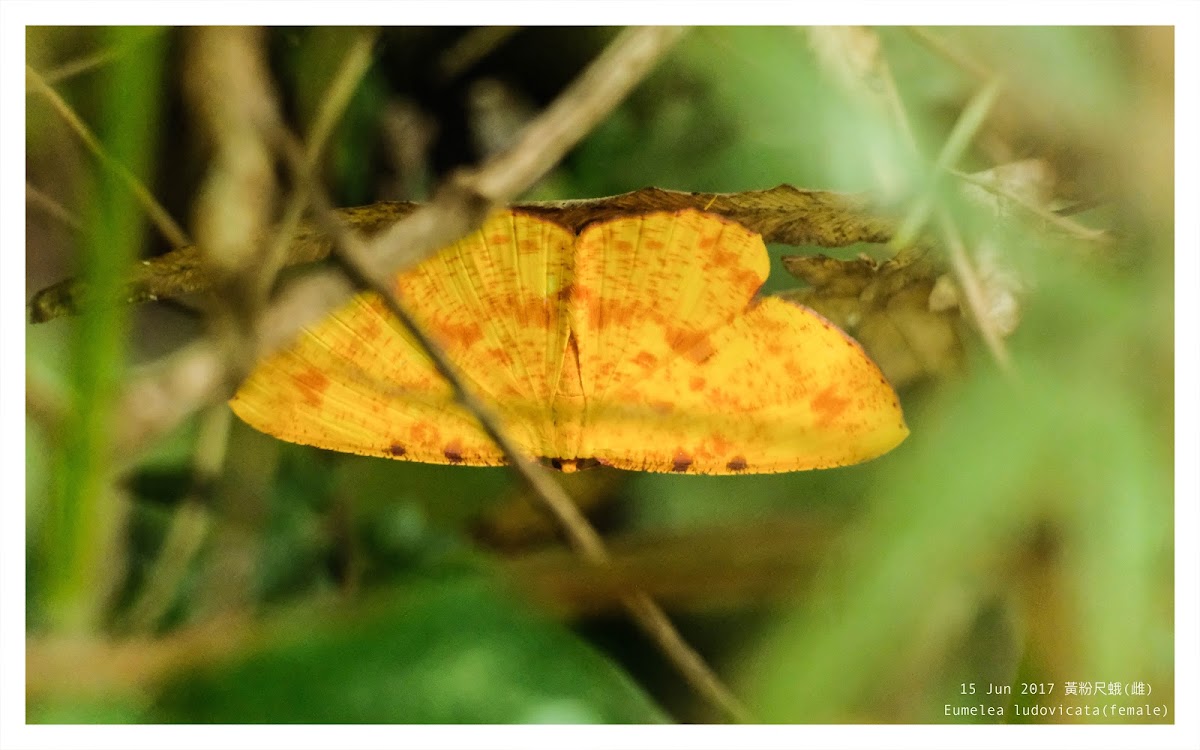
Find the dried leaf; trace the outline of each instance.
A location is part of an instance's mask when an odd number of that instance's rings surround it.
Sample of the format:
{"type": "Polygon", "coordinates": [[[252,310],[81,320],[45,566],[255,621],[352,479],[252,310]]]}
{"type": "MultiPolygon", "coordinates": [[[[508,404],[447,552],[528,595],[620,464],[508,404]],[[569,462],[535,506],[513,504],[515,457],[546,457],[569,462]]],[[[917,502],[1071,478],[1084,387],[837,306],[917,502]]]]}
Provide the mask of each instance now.
{"type": "MultiPolygon", "coordinates": [[[[730,218],[762,236],[766,243],[839,247],[861,242],[882,243],[892,238],[893,221],[871,214],[869,200],[863,195],[807,190],[781,185],[767,190],[725,194],[683,192],[649,188],[604,198],[520,204],[515,206],[577,233],[588,223],[654,211],[694,208],[730,218]]],[[[194,247],[185,247],[144,262],[134,271],[125,288],[124,302],[140,303],[207,291],[215,281],[194,247]]],[[[78,280],[69,279],[37,292],[29,303],[29,321],[38,323],[77,313],[85,301],[86,291],[78,280]]],[[[387,228],[416,209],[420,203],[383,202],[359,207],[340,209],[337,215],[352,228],[368,236],[387,228]]],[[[329,254],[332,242],[313,225],[304,225],[297,230],[286,261],[288,266],[321,260],[329,254]]]]}
{"type": "Polygon", "coordinates": [[[854,336],[877,363],[893,385],[899,388],[927,377],[944,376],[958,371],[962,365],[961,314],[956,307],[934,309],[932,295],[942,274],[925,255],[908,252],[879,265],[868,257],[844,261],[822,256],[784,256],[783,262],[788,271],[809,284],[810,288],[783,295],[812,308],[854,336]]]}

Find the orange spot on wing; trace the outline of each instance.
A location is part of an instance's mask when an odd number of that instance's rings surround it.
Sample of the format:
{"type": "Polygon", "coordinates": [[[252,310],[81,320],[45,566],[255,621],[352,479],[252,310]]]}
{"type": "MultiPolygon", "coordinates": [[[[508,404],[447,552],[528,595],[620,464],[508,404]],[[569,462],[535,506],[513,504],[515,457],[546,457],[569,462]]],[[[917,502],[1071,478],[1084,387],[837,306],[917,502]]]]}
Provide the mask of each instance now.
{"type": "Polygon", "coordinates": [[[444,321],[436,327],[443,339],[453,347],[465,349],[471,346],[483,338],[483,332],[481,326],[476,323],[461,325],[444,321]]]}
{"type": "Polygon", "coordinates": [[[714,355],[717,351],[707,336],[694,343],[684,354],[691,361],[698,364],[702,364],[714,355]]]}
{"type": "Polygon", "coordinates": [[[820,392],[811,402],[812,410],[818,414],[818,424],[827,425],[839,417],[846,409],[850,403],[850,399],[839,396],[835,386],[831,385],[820,392]]]}
{"type": "Polygon", "coordinates": [[[419,421],[410,429],[415,440],[423,444],[432,444],[440,442],[440,429],[435,425],[426,421],[419,421]]]}
{"type": "Polygon", "coordinates": [[[734,252],[722,250],[714,254],[712,260],[713,265],[721,267],[733,267],[737,265],[739,260],[738,255],[734,252]]]}
{"type": "Polygon", "coordinates": [[[301,395],[309,405],[318,405],[322,403],[324,394],[330,383],[329,377],[319,370],[310,368],[294,375],[294,380],[300,388],[301,395]]]}
{"type": "Polygon", "coordinates": [[[640,351],[633,359],[634,362],[644,368],[652,367],[658,360],[656,356],[650,352],[646,351],[640,351]]]}

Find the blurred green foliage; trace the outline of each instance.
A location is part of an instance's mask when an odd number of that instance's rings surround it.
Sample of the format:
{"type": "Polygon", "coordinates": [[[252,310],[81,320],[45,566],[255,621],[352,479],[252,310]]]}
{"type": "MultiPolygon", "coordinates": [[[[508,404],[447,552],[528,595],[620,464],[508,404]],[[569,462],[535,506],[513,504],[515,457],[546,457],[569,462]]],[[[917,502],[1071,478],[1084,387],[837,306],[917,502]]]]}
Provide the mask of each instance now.
{"type": "MultiPolygon", "coordinates": [[[[1141,141],[1172,127],[1152,105],[1163,83],[1153,55],[1172,35],[1132,29],[940,29],[938,34],[1004,79],[1007,88],[956,166],[968,171],[1031,156],[1050,162],[1065,199],[1102,198],[1108,207],[1074,218],[1116,232],[1113,245],[1091,245],[1046,233],[1042,222],[1016,210],[999,221],[943,182],[934,194],[972,243],[989,243],[1023,284],[1021,325],[1009,341],[1015,376],[1007,378],[981,345],[973,344],[960,377],[916,384],[901,393],[913,437],[894,452],[865,466],[758,478],[623,475],[600,495],[596,519],[607,532],[649,539],[818,513],[842,519],[825,564],[796,600],[691,615],[689,633],[704,633],[704,649],[764,721],[947,721],[945,705],[973,704],[961,684],[1145,680],[1173,710],[1173,425],[1172,174],[1141,141]]],[[[185,507],[200,507],[210,523],[148,635],[163,640],[232,611],[256,637],[236,648],[198,654],[189,668],[80,691],[31,673],[30,722],[646,722],[718,718],[672,676],[646,677],[643,644],[618,627],[608,639],[551,616],[505,573],[504,560],[556,541],[540,537],[513,552],[480,542],[479,525],[508,506],[518,489],[508,470],[438,467],[337,455],[276,442],[234,425],[225,475],[212,486],[195,487],[190,466],[200,430],[193,421],[112,482],[105,451],[112,393],[128,362],[192,329],[168,312],[137,311],[131,341],[120,310],[28,330],[27,377],[66,397],[75,420],[59,427],[32,417],[26,426],[30,642],[59,634],[128,635],[129,618],[185,507]]],[[[780,28],[698,28],[533,194],[545,198],[594,197],[648,186],[730,192],[788,184],[819,189],[876,190],[893,202],[931,184],[893,123],[868,109],[824,70],[803,30],[780,28]]],[[[532,108],[545,104],[612,35],[608,30],[533,28],[514,31],[453,79],[443,76],[445,57],[469,30],[388,29],[329,149],[325,176],[341,204],[425,197],[380,187],[418,184],[390,157],[385,129],[399,106],[421,112],[433,128],[424,166],[433,175],[473,161],[471,84],[490,78],[532,108]]],[[[205,159],[181,95],[180,29],[136,36],[104,29],[29,29],[29,64],[44,71],[111,44],[122,52],[105,65],[54,84],[122,163],[145,180],[176,217],[186,217],[205,159]]],[[[161,251],[161,240],[143,239],[130,195],[76,148],[44,101],[28,100],[29,181],[61,196],[87,223],[77,238],[30,214],[29,291],[81,268],[109,289],[136,254],[161,251]]],[[[932,161],[982,81],[903,29],[880,29],[877,37],[922,156],[932,161]]],[[[272,68],[287,115],[303,134],[354,32],[350,29],[277,29],[269,33],[272,68]]],[[[767,291],[797,286],[776,264],[767,291]]],[[[884,248],[851,247],[833,254],[886,256],[884,248]]]]}
{"type": "Polygon", "coordinates": [[[239,663],[206,669],[201,675],[186,674],[165,688],[152,714],[162,721],[234,723],[536,723],[659,722],[664,715],[625,674],[556,624],[534,617],[514,603],[514,596],[485,578],[444,576],[413,581],[367,616],[298,619],[259,651],[239,663]],[[297,702],[297,689],[303,690],[305,701],[297,702]]]}

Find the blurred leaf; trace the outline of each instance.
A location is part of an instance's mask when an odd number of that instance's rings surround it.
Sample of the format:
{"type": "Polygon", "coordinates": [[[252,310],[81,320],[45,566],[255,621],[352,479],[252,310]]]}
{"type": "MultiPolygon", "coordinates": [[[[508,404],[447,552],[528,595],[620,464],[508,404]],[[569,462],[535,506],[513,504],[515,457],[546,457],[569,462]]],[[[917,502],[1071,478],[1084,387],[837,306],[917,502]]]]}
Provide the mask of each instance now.
{"type": "Polygon", "coordinates": [[[858,508],[875,472],[886,472],[903,458],[907,448],[903,444],[890,453],[864,465],[813,471],[731,477],[715,476],[677,476],[666,474],[630,473],[628,489],[630,524],[633,528],[687,529],[715,526],[738,521],[768,520],[779,514],[799,514],[814,509],[839,515],[852,513],[858,508]]]}
{"type": "Polygon", "coordinates": [[[510,595],[484,579],[463,578],[414,583],[400,599],[381,606],[375,614],[354,621],[338,616],[296,622],[290,633],[242,660],[179,679],[166,688],[151,715],[154,721],[240,723],[361,723],[658,722],[666,718],[626,675],[563,628],[523,609],[510,595]]]}
{"type": "MultiPolygon", "coordinates": [[[[1156,449],[1153,429],[1126,389],[1112,359],[1140,330],[1141,312],[1105,295],[1121,287],[1059,277],[1057,286],[1043,290],[1050,309],[1036,308],[1025,326],[1031,351],[1020,351],[1018,385],[981,372],[957,389],[947,389],[926,410],[909,416],[913,431],[906,457],[878,488],[868,514],[842,554],[831,559],[818,593],[782,623],[761,648],[761,658],[749,674],[761,700],[762,716],[773,721],[852,721],[870,713],[874,702],[924,690],[937,674],[930,661],[963,636],[984,593],[1003,583],[999,567],[1030,539],[1037,523],[1050,523],[1062,545],[1060,602],[1063,618],[1040,632],[1074,645],[1058,656],[1057,680],[1129,680],[1140,674],[1168,675],[1170,655],[1155,647],[1164,617],[1154,601],[1168,584],[1171,494],[1169,472],[1156,449]],[[1071,339],[1052,334],[1056,329],[1085,330],[1073,316],[1085,313],[1100,336],[1071,339]]],[[[927,721],[945,717],[903,714],[891,720],[927,721]]],[[[1033,616],[1049,604],[1037,599],[1033,616]]]]}
{"type": "Polygon", "coordinates": [[[145,707],[143,701],[131,695],[108,694],[103,696],[92,696],[81,698],[74,696],[62,696],[31,701],[26,708],[26,724],[130,724],[145,720],[145,707]]]}
{"type": "Polygon", "coordinates": [[[348,457],[338,465],[339,491],[350,494],[359,509],[390,508],[411,504],[425,516],[427,522],[444,530],[461,528],[497,503],[514,482],[512,471],[504,467],[487,467],[461,471],[458,467],[357,457],[348,457]]]}

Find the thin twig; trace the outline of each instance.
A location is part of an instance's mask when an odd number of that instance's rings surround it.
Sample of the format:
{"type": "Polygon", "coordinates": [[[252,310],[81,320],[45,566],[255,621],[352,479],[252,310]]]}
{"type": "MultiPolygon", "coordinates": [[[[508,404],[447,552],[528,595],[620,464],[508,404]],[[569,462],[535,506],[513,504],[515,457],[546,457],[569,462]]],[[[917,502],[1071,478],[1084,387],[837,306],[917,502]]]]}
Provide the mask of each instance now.
{"type": "Polygon", "coordinates": [[[996,76],[993,71],[966,54],[952,47],[943,39],[923,27],[911,26],[905,27],[908,32],[929,49],[977,79],[983,83],[992,79],[996,76]]]}
{"type": "Polygon", "coordinates": [[[643,27],[626,30],[526,129],[513,147],[487,162],[474,177],[475,189],[494,203],[505,203],[514,199],[558,163],[574,145],[608,114],[653,67],[667,49],[683,35],[684,29],[672,27],[643,27]]]}
{"type": "Polygon", "coordinates": [[[438,190],[433,199],[373,239],[371,254],[376,264],[393,272],[402,271],[482,225],[483,221],[496,207],[510,203],[542,177],[634,87],[683,33],[679,28],[642,27],[626,30],[525,129],[515,145],[488,160],[478,169],[458,172],[438,190]]]}
{"type": "Polygon", "coordinates": [[[209,407],[201,415],[196,445],[192,458],[192,488],[172,518],[162,546],[138,595],[129,611],[127,630],[132,633],[152,632],[174,601],[179,587],[208,533],[210,522],[207,497],[220,474],[226,458],[233,413],[221,403],[209,407]]]}
{"type": "Polygon", "coordinates": [[[120,178],[135,196],[148,216],[163,235],[174,247],[183,247],[190,244],[187,235],[142,183],[122,164],[113,158],[65,100],[51,87],[37,71],[26,65],[26,75],[28,83],[49,102],[53,108],[100,162],[120,178]]]}
{"type": "MultiPolygon", "coordinates": [[[[121,424],[121,456],[137,455],[147,443],[167,432],[202,405],[229,396],[228,364],[219,341],[206,337],[127,386],[122,402],[128,409],[121,424]]],[[[562,95],[579,104],[576,111],[552,105],[530,127],[540,133],[559,133],[557,140],[543,143],[524,137],[512,150],[552,149],[559,158],[574,144],[564,134],[581,137],[609,111],[596,102],[611,108],[630,90],[681,34],[675,29],[639,28],[624,32],[562,95]],[[540,124],[550,117],[559,123],[549,127],[540,124]],[[623,55],[612,54],[614,49],[627,50],[623,55]]],[[[459,178],[440,191],[432,202],[421,207],[372,240],[371,249],[376,265],[392,274],[411,266],[481,225],[491,209],[491,201],[506,203],[543,175],[535,168],[541,161],[524,157],[500,161],[503,155],[492,160],[479,172],[488,174],[522,166],[521,174],[510,175],[512,194],[495,194],[483,199],[459,178]]],[[[353,295],[354,289],[339,272],[318,271],[288,283],[260,319],[258,356],[264,357],[290,342],[304,326],[315,322],[353,295]]]]}
{"type": "Polygon", "coordinates": [[[162,29],[150,27],[132,43],[107,47],[101,49],[61,64],[44,73],[43,78],[48,84],[53,85],[80,74],[88,72],[117,59],[129,51],[130,47],[143,41],[154,34],[162,33],[162,29]]]}
{"type": "MultiPolygon", "coordinates": [[[[610,558],[602,539],[566,492],[542,467],[525,457],[519,447],[506,433],[491,408],[466,388],[454,364],[428,334],[397,295],[391,282],[392,274],[380,274],[371,266],[369,246],[334,218],[333,208],[318,184],[310,191],[317,209],[316,218],[335,242],[334,258],[357,287],[378,293],[388,309],[410,333],[441,375],[451,386],[456,400],[478,420],[484,431],[499,447],[510,464],[566,532],[573,547],[589,563],[601,566],[608,565],[610,558]]],[[[700,656],[683,638],[662,609],[647,594],[632,590],[623,597],[623,604],[639,625],[659,646],[696,690],[733,720],[744,723],[749,721],[749,713],[700,656]]],[[[292,144],[293,162],[299,161],[298,144],[292,144]]]]}
{"type": "MultiPolygon", "coordinates": [[[[940,231],[950,252],[952,266],[967,297],[969,310],[989,349],[1001,370],[1011,377],[1014,373],[1013,366],[1002,338],[984,309],[982,285],[967,253],[955,220],[945,208],[937,203],[934,189],[926,190],[903,221],[891,243],[893,247],[901,248],[912,243],[931,214],[935,214],[940,231]]],[[[935,181],[938,173],[951,170],[981,125],[1001,90],[1000,80],[993,79],[967,104],[942,148],[934,165],[935,181]]]]}
{"type": "Polygon", "coordinates": [[[986,179],[951,168],[950,173],[962,180],[990,192],[1019,206],[1051,225],[1055,226],[1071,236],[1085,241],[1105,243],[1113,241],[1108,231],[1086,227],[1060,214],[1046,208],[1017,193],[986,179]]]}
{"type": "Polygon", "coordinates": [[[458,77],[501,45],[521,28],[514,26],[488,26],[470,29],[445,52],[441,56],[438,62],[438,76],[442,83],[449,82],[458,77]]]}
{"type": "MultiPolygon", "coordinates": [[[[348,265],[371,286],[389,291],[386,281],[405,264],[412,265],[482,223],[494,205],[510,201],[541,177],[643,77],[666,49],[681,35],[682,30],[644,28],[624,32],[530,127],[514,147],[492,159],[476,172],[461,173],[436,199],[360,249],[351,240],[348,265]],[[371,258],[370,271],[360,259],[371,258]]],[[[590,561],[603,564],[608,557],[599,536],[557,484],[520,455],[485,410],[454,378],[452,367],[436,347],[428,347],[431,356],[500,446],[513,457],[513,464],[568,532],[575,547],[590,561]]],[[[631,592],[627,605],[641,626],[656,640],[695,688],[733,718],[745,721],[747,713],[695,652],[686,644],[657,605],[643,595],[631,592]]],[[[214,351],[214,342],[190,350],[177,367],[146,384],[159,401],[190,389],[185,406],[201,401],[192,394],[210,395],[224,384],[226,363],[214,351]]],[[[171,405],[172,418],[152,425],[134,423],[129,434],[143,441],[191,410],[171,405]]],[[[315,302],[290,330],[297,332],[304,323],[327,312],[337,302],[315,302]]],[[[326,300],[339,300],[328,279],[312,279],[309,291],[327,294],[326,300]]],[[[392,299],[398,319],[412,321],[398,300],[392,299]]],[[[279,312],[276,304],[267,314],[279,312]]]]}
{"type": "Polygon", "coordinates": [[[274,215],[278,184],[274,152],[263,134],[282,118],[268,65],[265,30],[257,27],[200,27],[188,33],[183,64],[185,91],[196,122],[213,148],[208,167],[193,206],[192,225],[201,259],[221,288],[210,317],[215,327],[226,326],[228,335],[243,337],[251,328],[257,311],[254,281],[266,250],[263,241],[274,215]]]}
{"type": "Polygon", "coordinates": [[[1003,372],[1010,377],[1016,374],[1010,357],[1002,339],[986,313],[985,293],[969,257],[956,224],[945,207],[939,207],[937,217],[939,228],[950,254],[951,263],[966,298],[967,304],[986,345],[1003,372]]]}
{"type": "Polygon", "coordinates": [[[923,191],[901,223],[890,243],[893,248],[899,249],[912,244],[935,209],[940,174],[958,162],[986,117],[1001,90],[1000,80],[993,80],[970,100],[964,108],[938,155],[931,176],[931,184],[923,191]]]}
{"type": "Polygon", "coordinates": [[[343,58],[338,70],[321,98],[321,104],[305,141],[302,171],[292,188],[281,220],[259,271],[257,296],[265,301],[279,272],[286,265],[287,254],[297,227],[309,202],[309,187],[319,165],[321,155],[352,96],[371,64],[371,50],[379,33],[376,29],[359,34],[343,58]]]}
{"type": "Polygon", "coordinates": [[[26,202],[39,208],[52,217],[75,231],[82,231],[82,223],[75,216],[59,202],[26,181],[26,202]]]}
{"type": "MultiPolygon", "coordinates": [[[[279,143],[298,179],[306,178],[313,182],[309,189],[319,223],[334,241],[337,260],[358,287],[378,292],[391,312],[411,333],[444,378],[450,383],[459,402],[479,420],[481,426],[568,534],[572,544],[585,560],[603,566],[610,559],[601,539],[563,489],[541,468],[526,458],[506,434],[490,409],[463,385],[454,366],[396,296],[390,282],[397,270],[393,263],[380,262],[381,249],[400,247],[409,263],[416,262],[412,245],[397,240],[408,224],[417,228],[420,252],[430,252],[462,234],[458,227],[453,235],[439,234],[440,224],[460,227],[464,224],[478,225],[496,203],[507,202],[538,179],[642,78],[665,48],[682,33],[675,29],[642,29],[625,32],[542,116],[531,125],[517,145],[488,162],[476,172],[458,175],[457,186],[371,242],[364,242],[333,217],[333,207],[306,167],[302,146],[281,129],[279,143]]],[[[630,592],[624,603],[641,627],[664,651],[693,687],[734,720],[747,721],[749,714],[690,645],[686,643],[657,604],[640,592],[630,592]]]]}

